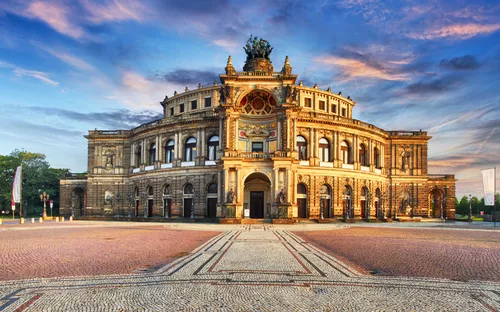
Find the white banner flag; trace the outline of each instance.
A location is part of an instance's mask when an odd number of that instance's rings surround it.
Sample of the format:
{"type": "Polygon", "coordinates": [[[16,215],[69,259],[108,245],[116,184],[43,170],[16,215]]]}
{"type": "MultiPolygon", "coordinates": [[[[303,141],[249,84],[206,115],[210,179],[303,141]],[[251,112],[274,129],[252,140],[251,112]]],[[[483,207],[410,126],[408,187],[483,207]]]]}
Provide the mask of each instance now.
{"type": "Polygon", "coordinates": [[[16,170],[12,188],[12,202],[19,203],[20,203],[21,199],[21,186],[22,180],[21,182],[22,167],[20,166],[18,166],[16,170]]]}
{"type": "Polygon", "coordinates": [[[485,204],[487,206],[493,206],[494,204],[495,178],[495,169],[488,169],[484,170],[481,170],[483,177],[483,185],[485,204]]]}

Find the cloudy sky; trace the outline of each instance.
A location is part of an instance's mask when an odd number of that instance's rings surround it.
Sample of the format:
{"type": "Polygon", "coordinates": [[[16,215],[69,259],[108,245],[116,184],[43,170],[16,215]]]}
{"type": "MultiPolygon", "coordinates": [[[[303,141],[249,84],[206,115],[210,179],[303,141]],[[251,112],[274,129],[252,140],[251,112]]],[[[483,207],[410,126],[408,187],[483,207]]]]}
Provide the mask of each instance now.
{"type": "Polygon", "coordinates": [[[276,69],[281,67],[285,56],[289,56],[294,71],[307,86],[314,84],[350,95],[356,102],[354,118],[372,123],[387,130],[427,130],[434,138],[430,141],[429,164],[431,173],[454,173],[458,179],[456,195],[470,194],[481,195],[480,169],[500,165],[500,1],[464,1],[413,0],[397,1],[367,0],[315,1],[224,1],[112,0],[101,1],[81,0],[62,1],[1,0],[0,9],[0,154],[7,154],[16,148],[44,153],[53,167],[70,168],[74,173],[86,170],[86,141],[82,136],[90,129],[127,129],[158,117],[161,111],[159,101],[187,87],[210,83],[223,71],[228,55],[232,55],[235,67],[241,70],[245,57],[242,47],[251,34],[267,39],[275,47],[271,56],[276,69]]]}

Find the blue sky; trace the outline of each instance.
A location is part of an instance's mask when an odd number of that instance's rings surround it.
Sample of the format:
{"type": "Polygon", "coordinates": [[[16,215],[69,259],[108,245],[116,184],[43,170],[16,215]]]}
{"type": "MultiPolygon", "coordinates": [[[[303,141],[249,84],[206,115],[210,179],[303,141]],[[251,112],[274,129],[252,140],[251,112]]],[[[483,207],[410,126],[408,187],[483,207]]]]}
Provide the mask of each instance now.
{"type": "Polygon", "coordinates": [[[354,117],[388,130],[427,130],[433,137],[429,145],[429,167],[431,173],[454,173],[458,179],[456,195],[472,194],[481,195],[480,170],[500,164],[500,1],[388,1],[366,0],[316,1],[206,1],[112,0],[104,1],[76,0],[19,1],[1,0],[0,6],[0,154],[7,154],[16,148],[44,153],[53,167],[69,168],[74,172],[85,171],[87,159],[85,135],[89,129],[127,129],[157,117],[161,112],[160,100],[186,88],[211,83],[223,71],[228,55],[232,55],[235,68],[242,69],[245,56],[242,48],[250,34],[267,39],[274,47],[271,57],[277,69],[288,54],[293,70],[306,85],[317,84],[352,97],[356,102],[354,117]]]}

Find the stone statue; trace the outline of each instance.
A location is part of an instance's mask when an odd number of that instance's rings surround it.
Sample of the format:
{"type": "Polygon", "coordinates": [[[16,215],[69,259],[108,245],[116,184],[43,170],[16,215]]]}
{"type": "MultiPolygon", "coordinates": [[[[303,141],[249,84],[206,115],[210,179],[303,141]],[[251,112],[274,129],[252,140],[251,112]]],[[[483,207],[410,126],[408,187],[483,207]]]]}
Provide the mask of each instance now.
{"type": "Polygon", "coordinates": [[[282,204],[285,203],[286,199],[286,195],[283,188],[282,188],[278,194],[277,199],[278,204],[282,204]]]}
{"type": "Polygon", "coordinates": [[[219,90],[220,100],[221,103],[225,103],[227,99],[227,92],[228,94],[227,87],[224,85],[223,84],[219,90]]]}
{"type": "Polygon", "coordinates": [[[292,96],[292,89],[290,85],[288,84],[285,89],[285,98],[288,99],[292,96]]]}
{"type": "Polygon", "coordinates": [[[228,192],[227,197],[227,203],[234,203],[235,199],[235,193],[231,187],[231,190],[228,192]]]}
{"type": "Polygon", "coordinates": [[[297,91],[296,87],[294,87],[292,92],[292,96],[291,96],[293,101],[297,101],[297,91]]]}
{"type": "Polygon", "coordinates": [[[113,153],[111,153],[107,155],[106,160],[106,167],[109,167],[107,166],[112,167],[113,165],[113,155],[114,157],[113,153]]]}
{"type": "Polygon", "coordinates": [[[255,37],[254,38],[251,34],[250,37],[247,42],[245,46],[246,47],[242,47],[247,55],[247,61],[251,59],[258,58],[264,58],[268,60],[270,60],[270,55],[273,49],[269,43],[265,40],[261,38],[259,40],[255,35],[255,37]]]}

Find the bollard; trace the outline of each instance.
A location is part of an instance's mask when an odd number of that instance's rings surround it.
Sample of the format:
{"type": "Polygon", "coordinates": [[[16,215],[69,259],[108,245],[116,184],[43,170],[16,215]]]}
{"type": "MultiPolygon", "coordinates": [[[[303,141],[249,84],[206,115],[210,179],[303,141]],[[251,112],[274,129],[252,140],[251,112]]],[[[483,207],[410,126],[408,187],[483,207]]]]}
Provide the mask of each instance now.
{"type": "Polygon", "coordinates": [[[64,222],[64,218],[65,220],[64,216],[61,216],[60,219],[61,222],[64,222]]]}
{"type": "Polygon", "coordinates": [[[41,216],[39,219],[39,223],[43,223],[43,219],[41,216]]]}
{"type": "Polygon", "coordinates": [[[31,218],[31,223],[35,223],[35,218],[31,218]]]}
{"type": "Polygon", "coordinates": [[[55,217],[55,222],[59,222],[59,217],[55,217]]]}
{"type": "Polygon", "coordinates": [[[25,222],[24,218],[20,218],[20,224],[24,224],[25,222]]]}
{"type": "Polygon", "coordinates": [[[73,221],[73,217],[71,215],[69,218],[70,223],[71,222],[73,221]]]}

